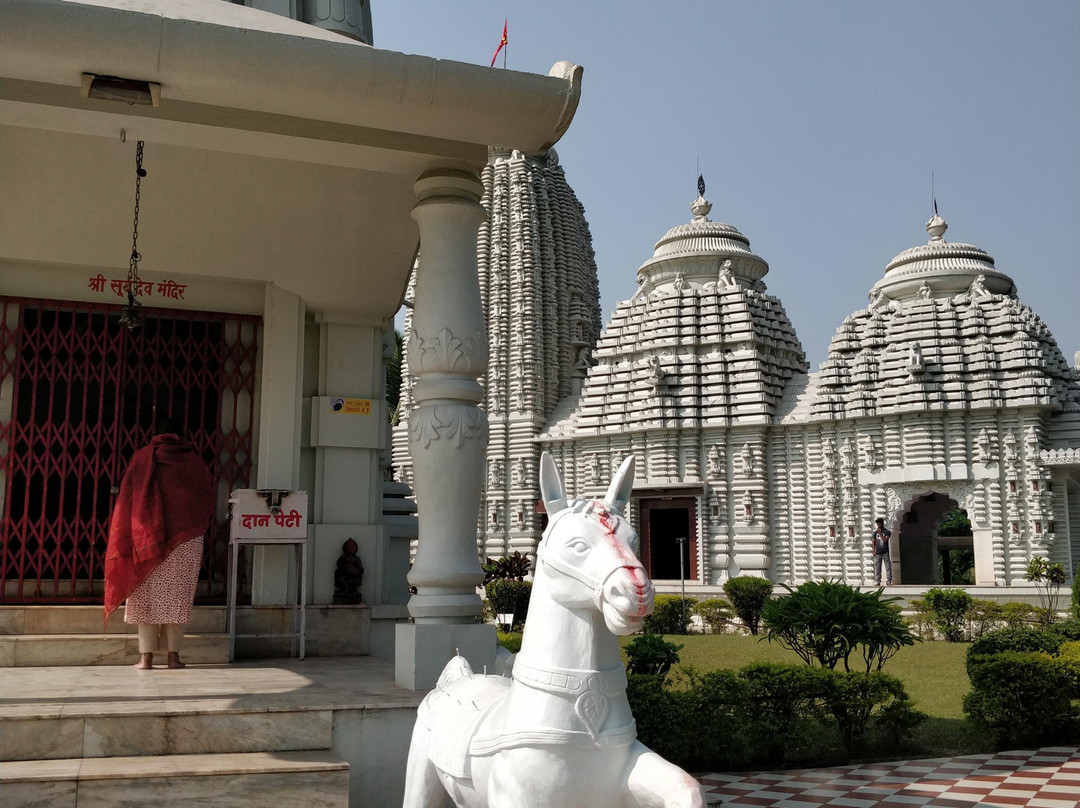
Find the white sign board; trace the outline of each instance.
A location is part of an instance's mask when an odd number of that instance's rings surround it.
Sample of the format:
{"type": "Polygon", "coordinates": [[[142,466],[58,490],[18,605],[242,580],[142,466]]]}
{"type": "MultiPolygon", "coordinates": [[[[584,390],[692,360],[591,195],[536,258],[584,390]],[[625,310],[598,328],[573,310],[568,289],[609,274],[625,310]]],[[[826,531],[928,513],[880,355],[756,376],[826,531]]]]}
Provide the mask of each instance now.
{"type": "Polygon", "coordinates": [[[255,538],[285,538],[306,537],[308,518],[308,491],[294,491],[239,489],[233,491],[230,498],[231,516],[231,526],[230,535],[232,539],[255,538]]]}

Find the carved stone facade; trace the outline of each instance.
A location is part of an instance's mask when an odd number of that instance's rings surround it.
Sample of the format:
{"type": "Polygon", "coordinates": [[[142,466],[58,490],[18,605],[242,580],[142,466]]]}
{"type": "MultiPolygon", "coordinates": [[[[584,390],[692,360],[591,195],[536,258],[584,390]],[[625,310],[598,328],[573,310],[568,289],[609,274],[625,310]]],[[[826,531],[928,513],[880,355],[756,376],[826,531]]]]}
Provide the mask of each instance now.
{"type": "MultiPolygon", "coordinates": [[[[897,538],[893,555],[898,583],[933,583],[937,559],[936,525],[952,507],[966,508],[972,523],[977,584],[1021,586],[1027,561],[1036,554],[1064,563],[1071,577],[1080,562],[1080,381],[1037,314],[1018,301],[1014,284],[979,247],[945,242],[946,223],[936,215],[927,225],[930,241],[898,255],[869,293],[870,305],[844,319],[832,341],[827,359],[816,373],[808,373],[804,354],[780,302],[764,291],[766,265],[736,228],[707,220],[710,205],[699,195],[691,223],[669,230],[638,274],[639,290],[619,306],[601,337],[584,389],[541,433],[541,441],[565,468],[607,462],[633,451],[641,470],[635,497],[642,520],[655,501],[690,495],[697,502],[690,531],[695,583],[712,587],[737,574],[761,574],[784,584],[832,577],[863,585],[874,582],[867,544],[874,518],[882,516],[897,538]],[[919,514],[937,523],[916,525],[919,514]]],[[[579,493],[594,493],[589,473],[576,479],[579,493]]],[[[644,556],[649,554],[649,525],[638,524],[644,556]]]]}
{"type": "Polygon", "coordinates": [[[736,574],[764,575],[783,584],[830,577],[862,584],[873,582],[869,535],[875,517],[884,517],[896,538],[894,581],[931,584],[937,561],[936,519],[953,507],[965,508],[972,523],[976,581],[982,585],[1022,585],[1027,560],[1038,554],[1063,563],[1071,576],[1080,566],[1080,381],[1039,316],[1018,300],[1014,282],[979,247],[945,241],[946,223],[936,215],[927,225],[930,241],[896,255],[869,293],[869,304],[841,322],[819,371],[810,374],[801,345],[780,301],[765,290],[768,265],[734,226],[711,221],[702,186],[690,222],[667,231],[638,273],[639,289],[618,305],[599,340],[595,273],[585,219],[552,156],[543,161],[496,153],[483,177],[490,220],[480,232],[479,263],[492,354],[485,384],[491,439],[478,539],[480,553],[533,552],[542,526],[533,480],[539,449],[550,449],[578,496],[601,495],[602,483],[629,453],[637,457],[638,481],[630,517],[642,537],[643,563],[660,581],[682,574],[678,563],[664,567],[662,553],[682,553],[672,536],[689,539],[691,583],[714,588],[736,574]]]}

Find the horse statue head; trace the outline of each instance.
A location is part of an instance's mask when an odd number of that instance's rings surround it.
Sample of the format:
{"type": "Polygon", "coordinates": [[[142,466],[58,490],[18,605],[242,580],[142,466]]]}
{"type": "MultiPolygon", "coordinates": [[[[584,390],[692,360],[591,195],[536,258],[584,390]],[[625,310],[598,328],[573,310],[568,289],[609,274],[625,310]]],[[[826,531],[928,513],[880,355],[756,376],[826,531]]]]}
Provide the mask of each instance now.
{"type": "Polygon", "coordinates": [[[640,630],[644,617],[652,612],[654,597],[653,585],[637,557],[638,536],[623,514],[633,486],[634,460],[633,454],[623,462],[602,499],[579,499],[569,502],[561,477],[550,454],[545,452],[540,459],[540,488],[550,520],[537,550],[537,577],[542,575],[548,586],[552,599],[571,609],[593,608],[602,615],[608,630],[617,635],[626,635],[640,630]]]}

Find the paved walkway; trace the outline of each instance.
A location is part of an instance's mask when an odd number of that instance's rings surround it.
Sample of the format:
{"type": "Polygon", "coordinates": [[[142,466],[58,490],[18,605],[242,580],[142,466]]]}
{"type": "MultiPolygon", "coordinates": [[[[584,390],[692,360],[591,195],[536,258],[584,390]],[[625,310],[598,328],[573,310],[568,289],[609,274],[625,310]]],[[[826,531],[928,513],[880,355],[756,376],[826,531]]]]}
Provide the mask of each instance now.
{"type": "Polygon", "coordinates": [[[848,808],[967,808],[982,806],[1041,808],[1080,808],[1080,747],[1052,747],[1031,751],[1015,751],[992,754],[757,774],[714,774],[701,778],[707,789],[709,804],[733,808],[820,808],[827,805],[848,808]]]}

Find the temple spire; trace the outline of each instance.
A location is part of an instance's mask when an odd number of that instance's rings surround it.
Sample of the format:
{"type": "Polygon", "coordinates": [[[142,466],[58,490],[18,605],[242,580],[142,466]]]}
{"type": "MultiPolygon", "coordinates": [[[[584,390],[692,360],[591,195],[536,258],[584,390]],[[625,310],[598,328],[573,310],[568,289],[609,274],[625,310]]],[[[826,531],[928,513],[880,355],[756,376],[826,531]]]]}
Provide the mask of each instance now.
{"type": "Polygon", "coordinates": [[[691,203],[690,208],[695,221],[705,221],[708,214],[711,210],[712,206],[704,197],[706,187],[703,177],[700,173],[697,180],[698,197],[691,203]]]}

